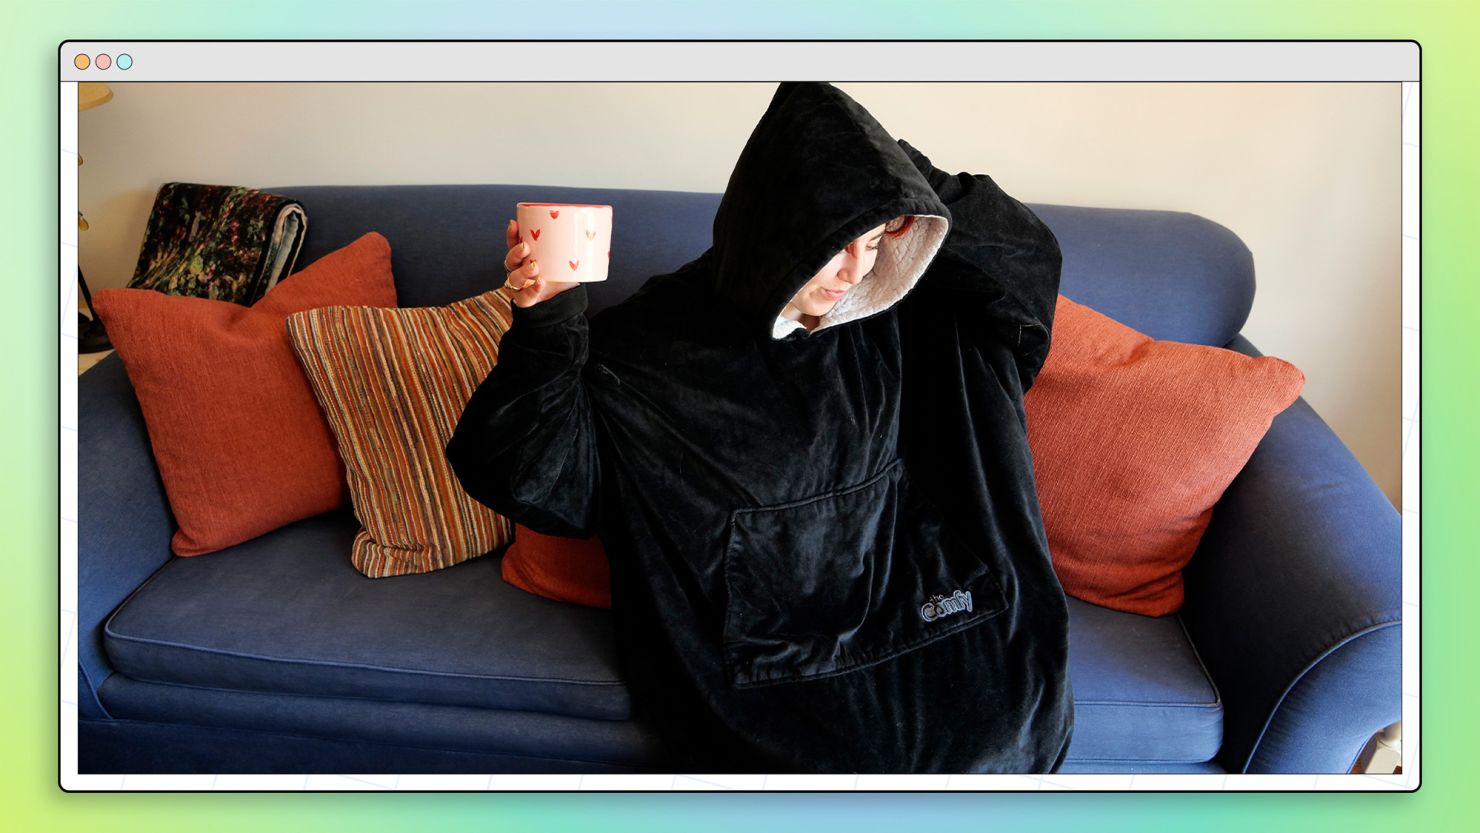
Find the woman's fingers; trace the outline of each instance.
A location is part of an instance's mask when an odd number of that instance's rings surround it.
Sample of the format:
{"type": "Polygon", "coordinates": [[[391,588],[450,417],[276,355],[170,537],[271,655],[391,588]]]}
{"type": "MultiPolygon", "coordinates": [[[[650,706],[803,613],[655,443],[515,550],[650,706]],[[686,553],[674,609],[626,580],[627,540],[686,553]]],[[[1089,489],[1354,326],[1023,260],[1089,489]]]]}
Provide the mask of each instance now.
{"type": "Polygon", "coordinates": [[[527,243],[520,242],[517,221],[511,220],[506,228],[506,237],[508,248],[504,263],[505,272],[513,272],[519,269],[524,259],[529,253],[529,247],[527,243]]]}
{"type": "Polygon", "coordinates": [[[504,262],[505,272],[511,272],[520,269],[529,253],[529,248],[527,243],[516,243],[509,249],[504,262]]]}
{"type": "MultiPolygon", "coordinates": [[[[528,243],[520,241],[517,221],[511,219],[506,227],[506,239],[510,248],[504,260],[506,276],[505,287],[517,305],[524,307],[538,302],[546,297],[546,283],[539,278],[540,267],[537,260],[530,258],[531,248],[528,243]]],[[[560,288],[553,295],[570,287],[566,284],[557,284],[560,288]]]]}
{"type": "Polygon", "coordinates": [[[539,273],[539,263],[535,260],[531,259],[516,271],[517,274],[527,279],[534,279],[539,273]]]}
{"type": "Polygon", "coordinates": [[[537,261],[531,261],[520,268],[508,274],[504,285],[519,306],[527,306],[539,300],[539,293],[545,283],[538,276],[539,269],[537,261]]]}
{"type": "Polygon", "coordinates": [[[539,271],[538,262],[531,259],[526,262],[518,263],[514,266],[510,266],[506,259],[505,267],[508,281],[517,285],[522,285],[523,281],[516,281],[517,278],[522,278],[526,280],[535,276],[539,271]]]}
{"type": "MultiPolygon", "coordinates": [[[[504,288],[513,303],[520,307],[527,307],[540,302],[552,293],[548,292],[549,284],[541,277],[538,261],[529,258],[530,246],[519,239],[519,228],[516,220],[510,220],[506,228],[506,241],[509,249],[504,261],[506,276],[504,288]]],[[[557,284],[561,290],[568,289],[569,285],[557,284]]]]}

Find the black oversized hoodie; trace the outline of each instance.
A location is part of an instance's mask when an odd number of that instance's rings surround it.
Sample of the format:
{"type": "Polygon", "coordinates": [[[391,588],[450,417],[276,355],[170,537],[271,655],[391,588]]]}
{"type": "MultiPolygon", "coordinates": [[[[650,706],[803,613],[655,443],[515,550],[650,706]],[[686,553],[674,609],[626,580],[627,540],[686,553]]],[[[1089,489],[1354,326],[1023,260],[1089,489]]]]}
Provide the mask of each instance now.
{"type": "Polygon", "coordinates": [[[939,772],[1047,772],[1060,766],[1072,731],[1065,597],[1050,565],[1027,440],[1023,395],[1046,356],[1059,276],[1060,251],[1047,226],[983,175],[942,173],[908,143],[893,140],[863,107],[828,83],[782,83],[741,153],[717,211],[712,248],[676,272],[652,278],[628,300],[587,320],[584,285],[515,313],[496,366],[470,400],[446,451],[459,478],[474,498],[539,532],[601,538],[611,563],[613,607],[624,671],[640,715],[655,722],[674,753],[674,771],[939,772]],[[907,235],[883,241],[874,269],[822,318],[818,329],[773,337],[775,318],[794,294],[847,243],[900,214],[916,217],[907,235]]]}

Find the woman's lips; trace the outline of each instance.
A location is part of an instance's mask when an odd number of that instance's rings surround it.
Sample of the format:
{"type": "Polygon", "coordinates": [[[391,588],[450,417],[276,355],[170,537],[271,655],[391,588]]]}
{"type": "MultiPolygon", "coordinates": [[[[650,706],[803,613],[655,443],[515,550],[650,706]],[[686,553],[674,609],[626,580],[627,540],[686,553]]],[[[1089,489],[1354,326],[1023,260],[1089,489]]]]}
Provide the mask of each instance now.
{"type": "Polygon", "coordinates": [[[847,290],[834,291],[825,289],[821,289],[822,294],[827,298],[835,301],[841,299],[846,294],[847,290]]]}

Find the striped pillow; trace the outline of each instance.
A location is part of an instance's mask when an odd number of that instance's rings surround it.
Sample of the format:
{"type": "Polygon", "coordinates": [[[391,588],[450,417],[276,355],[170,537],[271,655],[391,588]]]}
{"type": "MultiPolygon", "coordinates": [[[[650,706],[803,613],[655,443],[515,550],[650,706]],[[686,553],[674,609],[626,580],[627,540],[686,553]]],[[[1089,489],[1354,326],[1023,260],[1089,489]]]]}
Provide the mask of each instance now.
{"type": "Polygon", "coordinates": [[[337,441],[360,530],[352,546],[351,563],[366,576],[379,577],[429,572],[485,554],[512,540],[512,522],[470,498],[456,479],[443,451],[468,400],[496,362],[499,341],[513,320],[507,300],[495,290],[443,307],[410,308],[324,307],[287,316],[288,335],[337,441]]]}

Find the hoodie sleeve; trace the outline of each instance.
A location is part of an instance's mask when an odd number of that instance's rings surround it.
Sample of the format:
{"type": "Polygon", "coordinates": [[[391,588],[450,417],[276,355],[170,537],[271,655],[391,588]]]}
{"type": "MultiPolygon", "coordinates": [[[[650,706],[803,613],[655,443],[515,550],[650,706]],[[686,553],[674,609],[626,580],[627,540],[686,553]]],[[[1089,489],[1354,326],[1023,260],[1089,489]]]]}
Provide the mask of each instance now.
{"type": "Polygon", "coordinates": [[[988,175],[965,172],[951,175],[933,166],[921,152],[902,139],[897,141],[952,214],[951,229],[934,261],[922,277],[919,286],[922,291],[906,298],[904,305],[946,304],[1005,343],[1015,355],[1023,392],[1031,386],[1047,355],[1061,272],[1061,250],[1053,233],[1030,209],[1003,191],[988,175]]]}
{"type": "Polygon", "coordinates": [[[446,448],[447,459],[462,485],[475,500],[540,533],[585,538],[595,533],[600,475],[591,401],[583,380],[588,354],[587,294],[584,286],[578,286],[527,308],[513,306],[513,322],[501,341],[497,363],[470,398],[446,448]]]}

